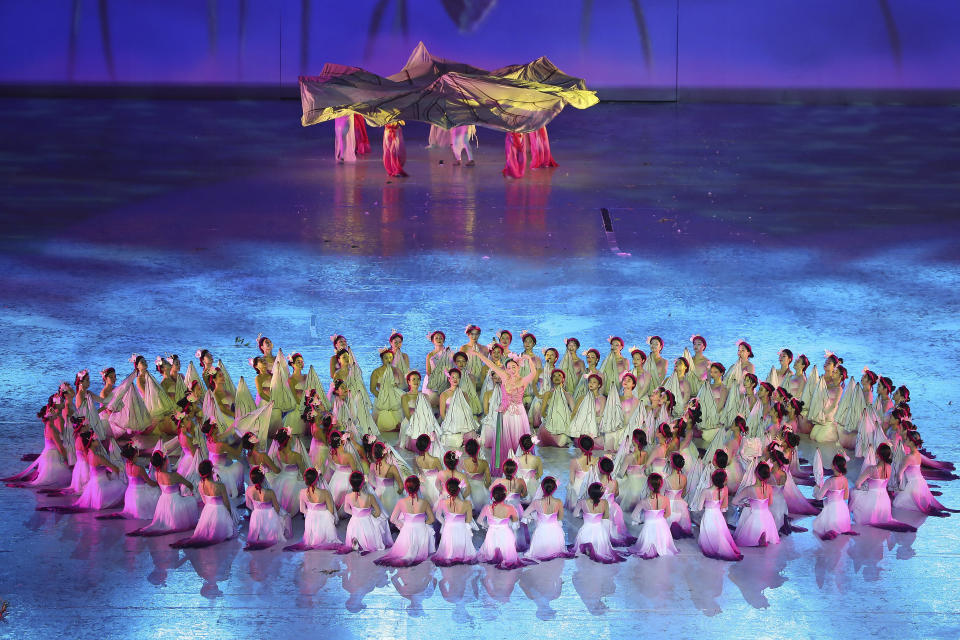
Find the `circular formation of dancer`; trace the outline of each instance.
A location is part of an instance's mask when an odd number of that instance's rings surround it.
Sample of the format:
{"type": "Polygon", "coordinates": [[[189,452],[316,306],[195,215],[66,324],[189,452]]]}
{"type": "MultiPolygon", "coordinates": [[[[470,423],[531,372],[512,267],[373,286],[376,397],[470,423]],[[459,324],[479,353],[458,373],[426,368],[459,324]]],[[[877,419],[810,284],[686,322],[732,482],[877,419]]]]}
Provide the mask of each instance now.
{"type": "Polygon", "coordinates": [[[926,480],[955,480],[954,467],[927,452],[911,416],[909,389],[866,368],[852,381],[841,357],[826,351],[821,374],[806,355],[782,349],[764,381],[758,381],[751,344],[739,341],[737,361],[727,366],[706,357],[707,339],[697,334],[671,363],[663,356],[665,340],[650,335],[643,350],[611,335],[606,352],[582,348],[576,337],[538,352],[536,335],[521,331],[517,353],[510,330],[496,331],[494,343],[480,343],[481,327],[468,325],[460,348],[450,348],[444,331],[431,332],[423,369],[414,368],[400,332],[393,332],[379,353],[380,365],[365,378],[344,335],[333,335],[327,387],[299,352],[288,357],[265,336],[258,337],[259,354],[250,359],[252,387],[242,375],[237,383],[208,349],[198,349],[183,374],[179,355],[156,356],[152,368],[144,355],[131,355],[132,371],[121,380],[113,366],[100,371],[101,389],[95,393],[88,369],[59,386],[38,413],[45,447],[24,471],[4,481],[70,501],[39,508],[60,512],[101,511],[100,519],[134,519],[144,524],[127,535],[152,536],[183,533],[171,547],[203,547],[239,536],[242,509],[248,513],[247,550],[280,546],[289,551],[332,550],[342,554],[380,552],[374,562],[390,566],[410,566],[430,559],[436,565],[488,563],[504,570],[582,554],[602,564],[677,554],[676,538],[695,538],[704,556],[727,561],[742,560],[742,548],[778,544],[781,536],[802,530],[791,518],[814,515],[813,532],[823,540],[857,534],[853,524],[902,531],[916,529],[893,518],[893,507],[941,517],[953,512],[939,503],[926,480]],[[542,447],[574,448],[567,478],[545,475],[542,447]],[[811,463],[799,456],[802,437],[818,444],[811,463]],[[563,521],[583,520],[573,540],[566,540],[563,521]],[[847,478],[850,458],[863,459],[859,476],[847,478]],[[301,540],[292,540],[292,519],[304,518],[301,540]],[[813,487],[813,497],[805,497],[799,486],[813,487]],[[348,517],[343,539],[336,525],[348,517]],[[825,465],[821,450],[836,451],[825,465]]]}

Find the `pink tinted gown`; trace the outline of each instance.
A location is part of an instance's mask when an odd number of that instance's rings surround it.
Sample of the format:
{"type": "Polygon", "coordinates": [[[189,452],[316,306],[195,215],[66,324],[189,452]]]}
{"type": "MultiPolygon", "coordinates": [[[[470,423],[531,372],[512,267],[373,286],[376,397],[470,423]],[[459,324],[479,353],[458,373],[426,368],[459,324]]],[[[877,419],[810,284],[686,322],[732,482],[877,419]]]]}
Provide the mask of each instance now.
{"type": "Polygon", "coordinates": [[[650,559],[660,556],[672,556],[678,553],[668,524],[663,509],[643,509],[643,525],[637,540],[630,550],[634,554],[644,559],[650,559]]]}
{"type": "Polygon", "coordinates": [[[477,555],[477,561],[494,565],[499,569],[516,569],[534,562],[521,559],[518,554],[516,538],[510,518],[501,518],[493,515],[491,505],[487,505],[483,509],[478,519],[480,521],[486,520],[488,529],[484,542],[477,555]]]}
{"type": "Polygon", "coordinates": [[[743,556],[733,539],[721,509],[719,500],[707,499],[704,502],[704,509],[700,524],[698,542],[700,549],[706,557],[722,560],[735,561],[742,560],[743,556]]]}
{"type": "Polygon", "coordinates": [[[501,404],[499,409],[501,421],[501,428],[496,435],[493,448],[494,460],[492,467],[496,467],[497,473],[502,472],[502,464],[518,449],[520,437],[531,432],[528,415],[523,405],[524,388],[519,389],[510,395],[501,383],[501,404]]]}
{"type": "Polygon", "coordinates": [[[533,502],[524,517],[525,520],[532,520],[536,522],[536,527],[531,537],[529,550],[525,553],[525,557],[539,562],[543,562],[559,558],[569,558],[575,556],[573,552],[568,551],[562,524],[557,517],[557,512],[546,514],[541,511],[539,502],[533,502]]]}
{"type": "Polygon", "coordinates": [[[614,550],[610,536],[611,527],[605,521],[602,513],[592,513],[583,511],[583,523],[577,534],[572,550],[576,553],[587,555],[591,559],[602,564],[610,564],[624,561],[627,557],[614,550]]]}
{"type": "Polygon", "coordinates": [[[779,544],[780,540],[777,525],[769,508],[767,499],[749,498],[749,506],[743,509],[735,532],[734,539],[738,546],[747,547],[766,546],[770,544],[779,544]]]}
{"type": "Polygon", "coordinates": [[[823,509],[815,519],[813,523],[813,532],[823,540],[831,540],[842,534],[853,535],[858,535],[852,531],[850,512],[847,502],[843,498],[843,489],[828,490],[825,496],[823,509]]]}
{"type": "Polygon", "coordinates": [[[426,513],[417,513],[399,512],[396,517],[401,523],[400,531],[396,538],[390,551],[374,562],[379,565],[398,567],[408,567],[416,565],[427,559],[435,550],[435,544],[434,533],[431,527],[426,524],[426,513]]]}
{"type": "Polygon", "coordinates": [[[443,520],[440,541],[436,551],[431,559],[436,566],[446,567],[461,564],[474,564],[477,559],[477,552],[473,542],[473,527],[466,522],[466,515],[447,511],[445,507],[445,501],[441,501],[436,512],[438,517],[443,520]]]}

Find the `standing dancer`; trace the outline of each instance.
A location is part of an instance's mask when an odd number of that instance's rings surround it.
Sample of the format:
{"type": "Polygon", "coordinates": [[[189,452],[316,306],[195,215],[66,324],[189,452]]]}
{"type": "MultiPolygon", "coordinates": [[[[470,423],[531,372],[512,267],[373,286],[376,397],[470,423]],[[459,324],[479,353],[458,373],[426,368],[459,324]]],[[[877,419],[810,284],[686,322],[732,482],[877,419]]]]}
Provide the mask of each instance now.
{"type": "Polygon", "coordinates": [[[497,414],[497,422],[492,453],[492,466],[498,476],[502,473],[503,464],[511,453],[517,449],[521,435],[530,433],[529,419],[523,404],[523,397],[525,389],[538,375],[535,363],[529,354],[522,356],[529,366],[530,374],[521,379],[520,364],[516,359],[511,359],[503,369],[477,350],[476,356],[501,378],[502,399],[497,414]]]}
{"type": "Polygon", "coordinates": [[[403,120],[398,122],[386,124],[384,128],[383,145],[383,160],[384,166],[389,176],[394,177],[405,177],[408,175],[403,169],[406,159],[406,155],[401,127],[404,123],[403,120]]]}

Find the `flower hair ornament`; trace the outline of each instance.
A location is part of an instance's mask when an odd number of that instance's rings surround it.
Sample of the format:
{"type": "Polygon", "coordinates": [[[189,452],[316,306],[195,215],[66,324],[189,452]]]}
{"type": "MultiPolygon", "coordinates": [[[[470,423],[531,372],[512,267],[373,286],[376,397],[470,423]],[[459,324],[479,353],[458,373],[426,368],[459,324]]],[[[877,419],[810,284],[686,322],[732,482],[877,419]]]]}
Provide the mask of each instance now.
{"type": "Polygon", "coordinates": [[[468,335],[473,331],[477,331],[479,333],[481,332],[481,328],[478,326],[474,324],[468,324],[465,328],[465,334],[468,335]]]}
{"type": "Polygon", "coordinates": [[[539,445],[540,441],[540,440],[536,435],[532,435],[534,436],[531,436],[531,441],[532,441],[534,445],[539,445]]]}
{"type": "Polygon", "coordinates": [[[248,362],[250,365],[250,366],[255,368],[255,358],[251,357],[252,358],[248,358],[248,362]]]}
{"type": "MultiPolygon", "coordinates": [[[[76,378],[77,380],[81,380],[85,377],[89,375],[89,373],[88,369],[83,369],[76,374],[76,378]]],[[[865,370],[866,372],[866,367],[865,370]]]]}
{"type": "Polygon", "coordinates": [[[165,359],[161,356],[157,356],[154,361],[155,365],[159,368],[165,361],[165,359]]]}
{"type": "Polygon", "coordinates": [[[197,350],[194,355],[198,360],[202,358],[203,349],[197,349],[197,350]]]}
{"type": "Polygon", "coordinates": [[[462,453],[461,451],[457,450],[452,450],[451,449],[450,454],[451,452],[458,461],[461,459],[462,453]]]}
{"type": "Polygon", "coordinates": [[[134,363],[136,363],[141,356],[141,355],[137,353],[132,353],[129,359],[129,362],[134,363]]]}
{"type": "Polygon", "coordinates": [[[102,379],[105,379],[106,377],[113,369],[112,367],[107,367],[109,368],[102,369],[100,373],[102,379]]]}

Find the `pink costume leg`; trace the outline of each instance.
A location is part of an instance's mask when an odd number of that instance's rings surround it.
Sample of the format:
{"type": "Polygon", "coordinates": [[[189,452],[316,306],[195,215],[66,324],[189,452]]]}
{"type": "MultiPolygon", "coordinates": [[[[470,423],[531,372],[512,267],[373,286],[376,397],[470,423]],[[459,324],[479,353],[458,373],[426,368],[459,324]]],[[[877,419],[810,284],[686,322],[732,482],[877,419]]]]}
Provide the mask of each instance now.
{"type": "Polygon", "coordinates": [[[538,145],[540,152],[539,157],[540,161],[539,164],[533,164],[533,168],[548,168],[558,166],[551,154],[550,145],[546,127],[544,126],[533,134],[537,139],[538,145]]]}
{"type": "Polygon", "coordinates": [[[531,132],[524,134],[526,143],[530,151],[530,168],[539,168],[542,160],[542,155],[537,132],[531,132]]]}
{"type": "Polygon", "coordinates": [[[393,177],[403,177],[407,176],[403,169],[405,161],[405,149],[403,143],[402,132],[399,124],[389,124],[385,126],[383,142],[383,160],[384,166],[388,174],[393,177]]]}
{"type": "Polygon", "coordinates": [[[505,144],[506,164],[502,172],[505,177],[520,178],[524,176],[526,167],[526,161],[524,139],[524,135],[520,133],[508,132],[506,136],[505,144]]]}
{"type": "Polygon", "coordinates": [[[335,156],[337,162],[343,162],[356,163],[356,144],[353,115],[339,117],[335,119],[335,131],[336,135],[335,156]]]}
{"type": "Polygon", "coordinates": [[[353,121],[355,131],[356,153],[359,155],[364,155],[370,153],[371,149],[364,119],[360,114],[354,114],[353,121]]]}

